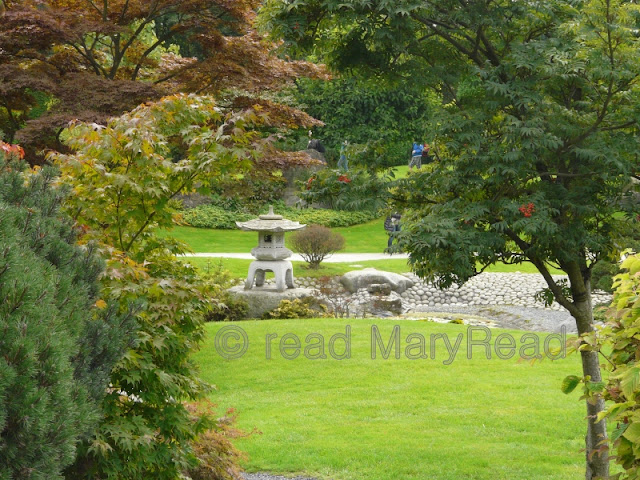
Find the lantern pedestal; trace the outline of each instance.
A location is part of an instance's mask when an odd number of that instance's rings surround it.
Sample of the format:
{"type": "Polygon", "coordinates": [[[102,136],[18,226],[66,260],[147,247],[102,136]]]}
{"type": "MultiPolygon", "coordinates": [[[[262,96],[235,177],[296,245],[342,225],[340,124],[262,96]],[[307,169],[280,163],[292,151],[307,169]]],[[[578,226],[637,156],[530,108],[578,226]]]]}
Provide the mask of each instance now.
{"type": "Polygon", "coordinates": [[[282,292],[289,288],[295,288],[293,277],[293,268],[291,262],[286,260],[274,260],[270,261],[264,260],[255,260],[250,265],[248,275],[244,288],[246,290],[252,289],[255,281],[255,287],[262,287],[265,282],[265,277],[266,271],[270,271],[274,273],[276,286],[276,291],[282,292]]]}

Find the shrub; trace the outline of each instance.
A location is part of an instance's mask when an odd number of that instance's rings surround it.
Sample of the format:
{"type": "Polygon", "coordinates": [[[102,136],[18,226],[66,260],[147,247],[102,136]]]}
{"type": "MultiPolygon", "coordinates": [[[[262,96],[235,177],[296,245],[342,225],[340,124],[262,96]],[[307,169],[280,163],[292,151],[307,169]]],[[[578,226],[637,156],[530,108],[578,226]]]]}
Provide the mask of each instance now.
{"type": "Polygon", "coordinates": [[[313,297],[304,297],[300,299],[288,300],[282,300],[277,308],[264,314],[263,319],[284,319],[307,318],[312,318],[325,317],[329,316],[328,311],[326,306],[318,302],[318,300],[313,297]]]}
{"type": "Polygon", "coordinates": [[[246,318],[249,310],[249,305],[245,300],[238,298],[223,290],[218,292],[216,299],[211,302],[204,312],[204,320],[207,322],[231,321],[240,320],[246,318]]]}
{"type": "MultiPolygon", "coordinates": [[[[349,318],[351,313],[351,305],[355,303],[357,298],[357,296],[345,294],[345,290],[336,277],[323,276],[318,279],[318,285],[317,290],[321,297],[329,306],[330,310],[330,314],[336,318],[349,318]]],[[[364,317],[365,312],[363,312],[364,317]]]]}
{"type": "Polygon", "coordinates": [[[601,260],[592,268],[592,285],[594,289],[602,290],[609,293],[613,293],[613,277],[618,273],[619,267],[619,263],[607,260],[601,260]]]}
{"type": "Polygon", "coordinates": [[[233,277],[232,273],[225,269],[221,262],[205,266],[205,273],[200,274],[200,281],[207,292],[208,301],[203,312],[205,322],[230,321],[238,320],[246,318],[249,309],[249,305],[245,300],[232,296],[226,289],[237,283],[238,279],[233,277]]]}
{"type": "Polygon", "coordinates": [[[344,237],[338,233],[332,232],[329,228],[318,225],[310,225],[306,229],[295,232],[289,239],[289,244],[293,250],[299,253],[305,261],[309,264],[309,268],[317,269],[322,261],[329,255],[338,251],[344,248],[344,237]]]}
{"type": "MultiPolygon", "coordinates": [[[[186,473],[191,480],[242,480],[242,469],[237,465],[241,461],[246,460],[246,455],[234,447],[232,440],[236,438],[249,436],[235,427],[236,417],[234,410],[230,408],[224,416],[217,418],[213,427],[200,434],[192,443],[193,452],[198,460],[198,466],[190,468],[186,473]]],[[[216,405],[207,400],[203,400],[197,404],[187,404],[187,410],[197,418],[216,418],[215,409],[216,405]]]]}
{"type": "Polygon", "coordinates": [[[313,224],[320,225],[331,228],[340,227],[345,227],[365,223],[374,219],[379,218],[377,212],[369,211],[344,211],[324,209],[314,209],[310,208],[306,209],[289,211],[279,209],[275,211],[289,219],[295,221],[309,225],[313,224]]]}
{"type": "Polygon", "coordinates": [[[244,207],[254,211],[263,205],[281,200],[286,187],[286,180],[280,173],[269,169],[262,168],[258,165],[254,163],[252,170],[245,172],[242,177],[230,175],[221,176],[213,187],[215,193],[222,198],[233,199],[244,207]]]}

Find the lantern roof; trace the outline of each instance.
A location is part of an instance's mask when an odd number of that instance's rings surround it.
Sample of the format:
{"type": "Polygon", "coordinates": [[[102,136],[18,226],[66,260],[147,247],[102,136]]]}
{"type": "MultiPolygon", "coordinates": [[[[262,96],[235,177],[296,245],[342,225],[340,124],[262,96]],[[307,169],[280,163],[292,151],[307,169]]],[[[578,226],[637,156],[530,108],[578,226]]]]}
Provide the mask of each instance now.
{"type": "Polygon", "coordinates": [[[299,230],[305,228],[307,224],[302,224],[284,218],[280,215],[274,214],[273,210],[273,206],[269,206],[269,213],[261,215],[257,218],[244,222],[236,222],[236,224],[242,231],[256,231],[273,232],[277,233],[282,232],[299,230]]]}

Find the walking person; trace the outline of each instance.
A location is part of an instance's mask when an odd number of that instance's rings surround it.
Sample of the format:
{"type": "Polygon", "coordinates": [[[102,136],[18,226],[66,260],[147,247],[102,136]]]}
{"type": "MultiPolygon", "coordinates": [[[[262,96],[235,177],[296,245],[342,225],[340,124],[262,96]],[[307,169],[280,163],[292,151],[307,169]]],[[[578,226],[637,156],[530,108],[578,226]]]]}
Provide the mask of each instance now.
{"type": "Polygon", "coordinates": [[[385,229],[389,235],[388,244],[387,248],[391,248],[393,241],[396,237],[396,233],[401,231],[400,221],[401,217],[400,213],[395,212],[391,215],[386,217],[384,224],[385,229]]]}

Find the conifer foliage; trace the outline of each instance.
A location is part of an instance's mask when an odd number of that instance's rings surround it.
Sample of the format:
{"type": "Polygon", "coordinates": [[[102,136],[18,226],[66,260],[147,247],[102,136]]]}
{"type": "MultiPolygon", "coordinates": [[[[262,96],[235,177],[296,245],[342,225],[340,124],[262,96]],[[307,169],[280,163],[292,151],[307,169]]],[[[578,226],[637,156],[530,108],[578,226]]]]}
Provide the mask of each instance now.
{"type": "Polygon", "coordinates": [[[104,396],[109,371],[124,349],[120,327],[132,327],[126,318],[102,314],[94,307],[99,289],[98,277],[104,266],[92,247],[75,245],[76,234],[69,219],[60,213],[60,205],[65,197],[65,190],[53,186],[55,172],[53,168],[27,173],[16,157],[23,155],[21,149],[0,142],[0,182],[0,479],[62,479],[61,471],[74,460],[76,444],[96,425],[99,400],[104,396]]]}

